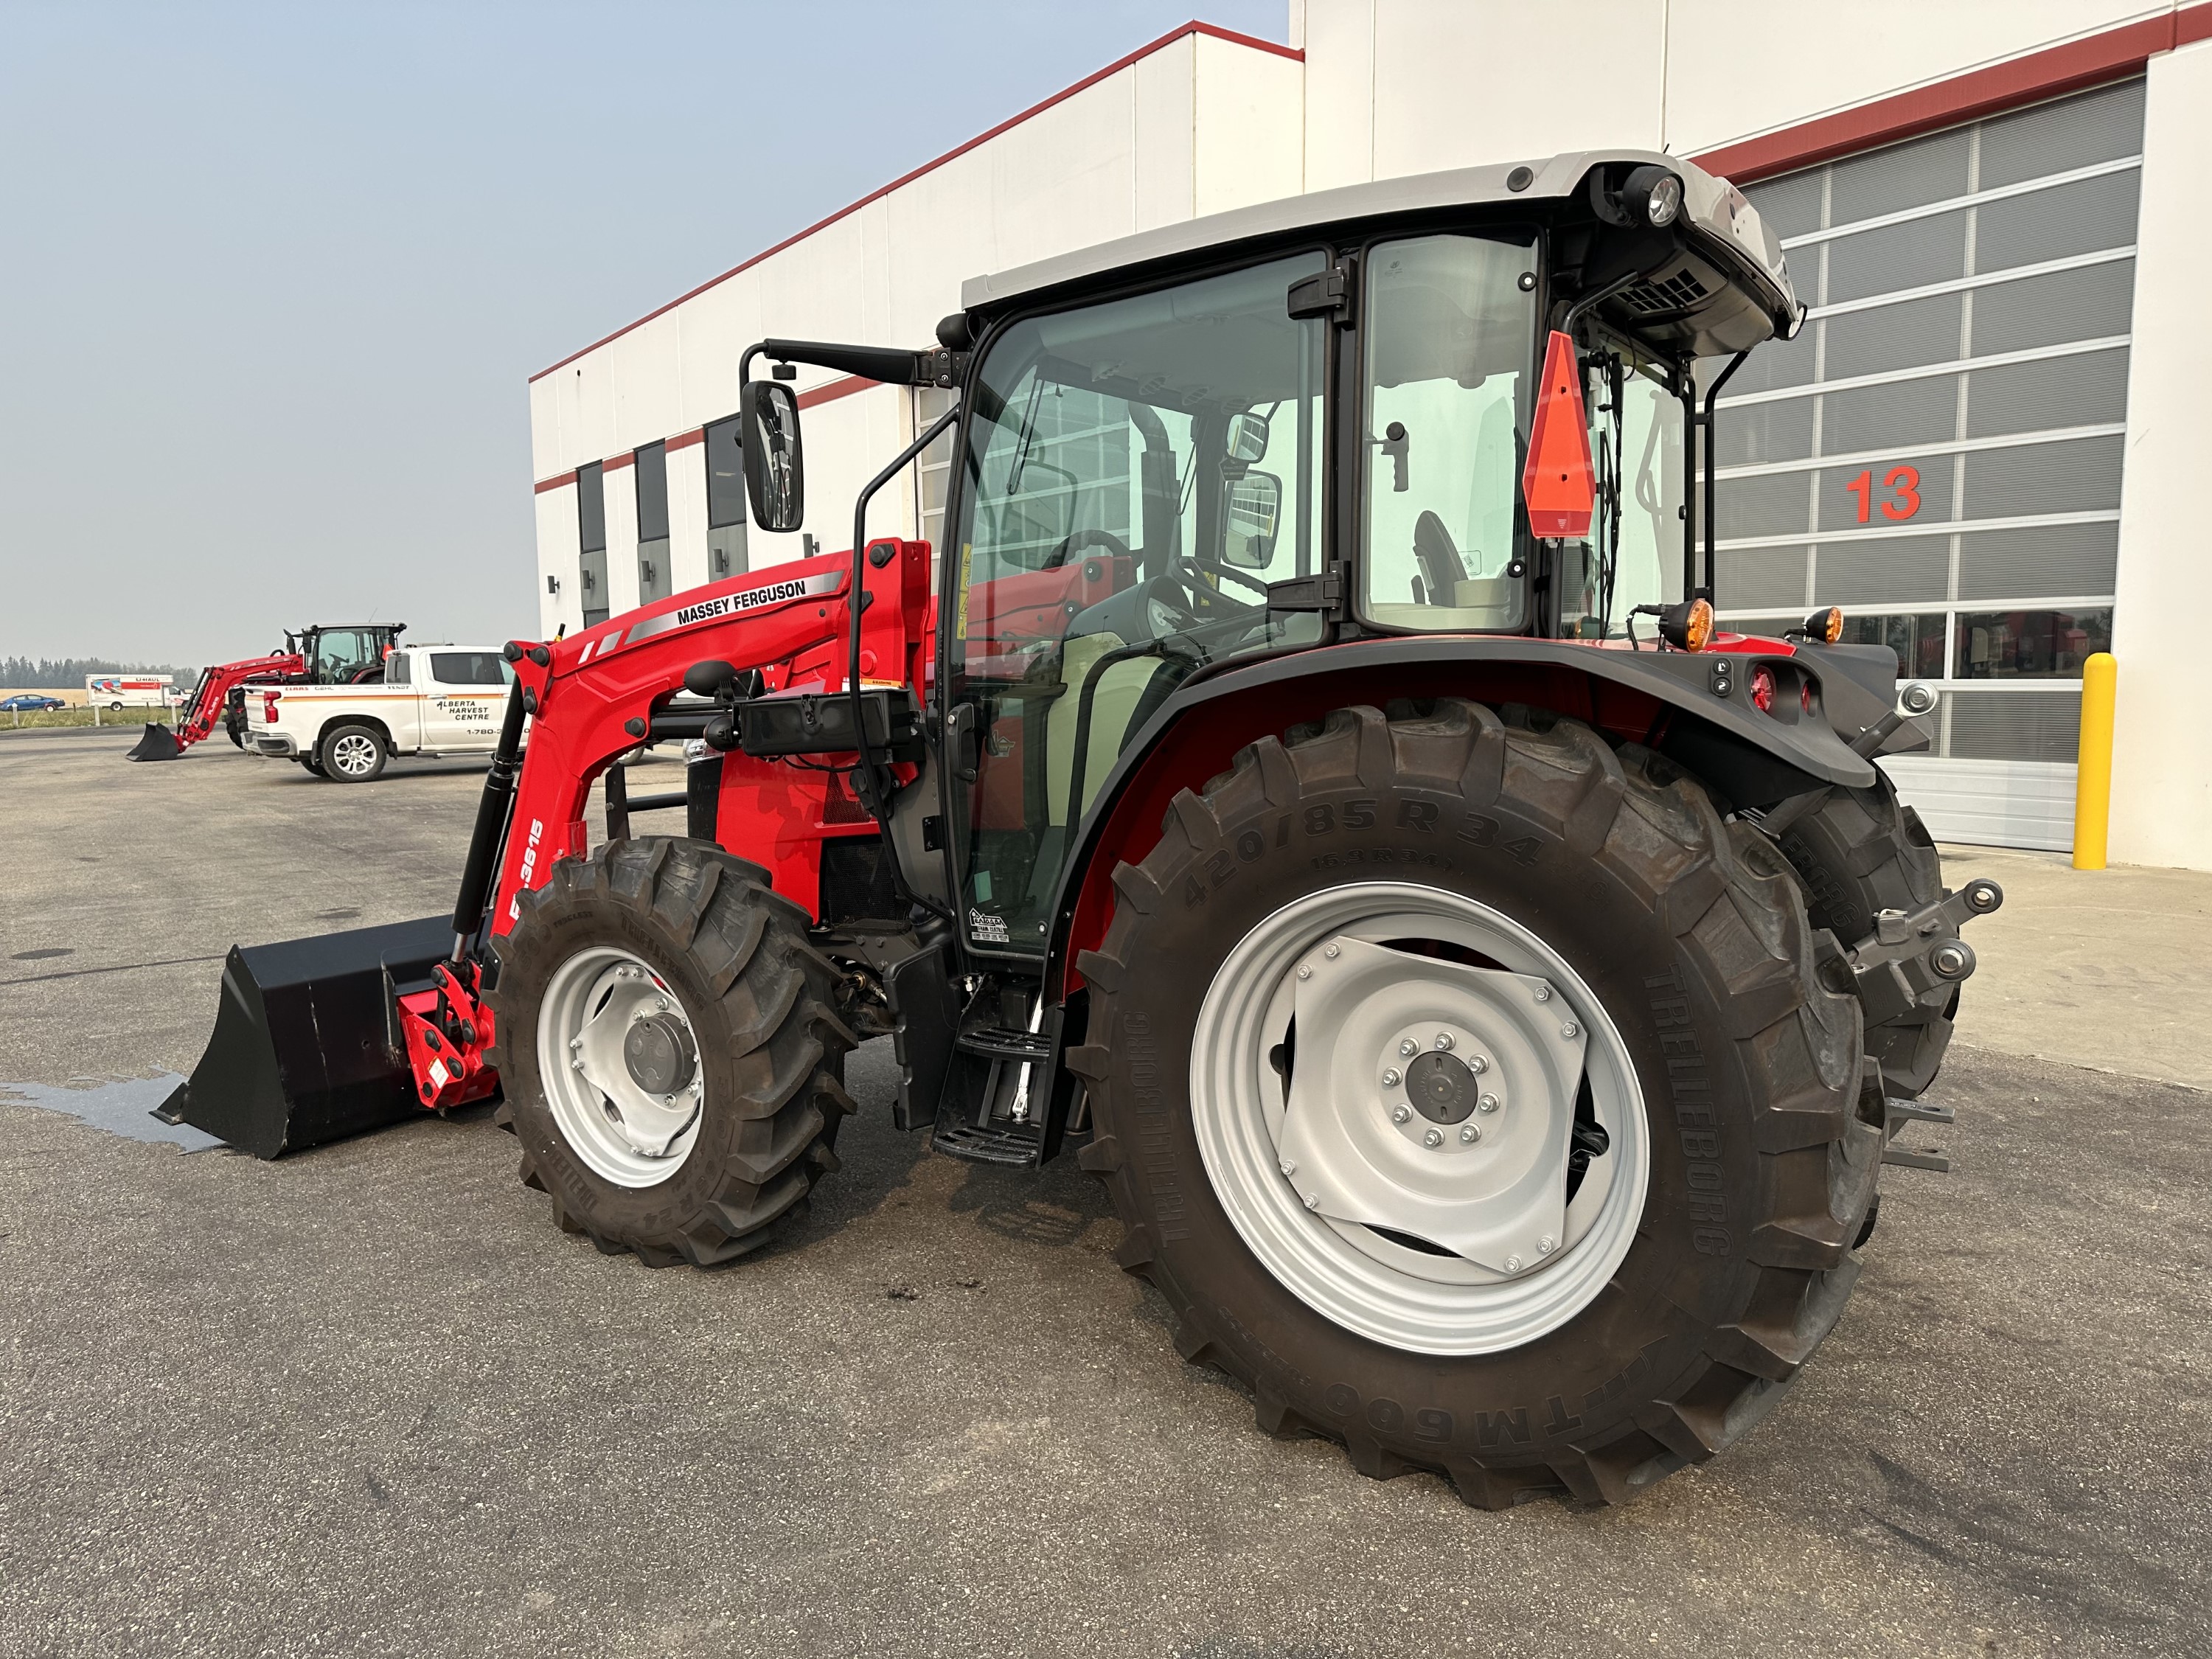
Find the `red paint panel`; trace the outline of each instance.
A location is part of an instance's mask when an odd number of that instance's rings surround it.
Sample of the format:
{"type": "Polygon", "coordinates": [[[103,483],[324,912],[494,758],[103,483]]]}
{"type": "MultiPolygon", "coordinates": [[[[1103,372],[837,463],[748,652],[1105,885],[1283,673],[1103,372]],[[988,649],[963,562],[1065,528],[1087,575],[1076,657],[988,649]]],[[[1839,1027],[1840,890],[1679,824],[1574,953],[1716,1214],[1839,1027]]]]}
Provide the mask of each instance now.
{"type": "Polygon", "coordinates": [[[536,482],[533,487],[533,493],[541,494],[572,484],[576,481],[576,472],[572,471],[536,482]]]}
{"type": "Polygon", "coordinates": [[[703,442],[703,427],[667,438],[665,441],[665,451],[672,453],[703,442]]]}
{"type": "Polygon", "coordinates": [[[635,464],[635,451],[629,451],[607,459],[602,463],[603,473],[615,471],[635,464]]]}

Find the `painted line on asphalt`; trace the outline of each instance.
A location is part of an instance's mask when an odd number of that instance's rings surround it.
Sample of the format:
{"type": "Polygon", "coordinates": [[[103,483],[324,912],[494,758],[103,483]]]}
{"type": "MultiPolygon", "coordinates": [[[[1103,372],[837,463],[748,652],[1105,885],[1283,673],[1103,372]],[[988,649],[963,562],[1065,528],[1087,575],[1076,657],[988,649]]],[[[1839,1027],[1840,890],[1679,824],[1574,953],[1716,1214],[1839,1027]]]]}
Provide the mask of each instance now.
{"type": "Polygon", "coordinates": [[[0,988],[62,980],[70,978],[172,966],[225,961],[227,953],[129,964],[122,964],[66,970],[54,973],[0,980],[0,988]]]}

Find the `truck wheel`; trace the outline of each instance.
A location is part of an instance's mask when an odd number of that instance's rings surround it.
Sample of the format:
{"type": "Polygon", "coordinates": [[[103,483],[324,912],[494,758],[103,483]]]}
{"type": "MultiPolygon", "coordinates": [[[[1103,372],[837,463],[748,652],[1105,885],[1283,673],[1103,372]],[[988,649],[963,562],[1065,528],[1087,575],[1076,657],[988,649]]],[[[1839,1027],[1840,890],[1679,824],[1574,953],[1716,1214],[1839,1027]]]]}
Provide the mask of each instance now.
{"type": "Polygon", "coordinates": [[[1723,822],[1698,784],[1635,744],[1615,750],[1585,725],[1448,701],[1351,709],[1245,749],[1203,794],[1179,793],[1151,854],[1114,872],[1119,903],[1101,947],[1078,961],[1091,989],[1090,1041],[1069,1061],[1090,1082],[1097,1133],[1083,1161],[1106,1178],[1127,1232],[1119,1259],[1158,1287],[1176,1316],[1178,1351],[1248,1381],[1264,1431],[1337,1438],[1364,1474],[1441,1471],[1469,1502],[1498,1508],[1547,1489],[1609,1503],[1728,1445],[1767,1412],[1837,1320],[1859,1267],[1853,1249],[1880,1172],[1881,1104],[1861,1103],[1858,1005],[1820,986],[1796,881],[1765,838],[1723,822]]]}
{"type": "MultiPolygon", "coordinates": [[[[1855,947],[1874,934],[1875,915],[1882,909],[1917,910],[1943,897],[1940,855],[1915,810],[1901,805],[1887,775],[1880,775],[1873,788],[1830,791],[1820,807],[1790,826],[1780,840],[1781,849],[1804,881],[1808,916],[1814,927],[1828,929],[1841,945],[1855,947]]],[[[1951,1038],[1960,995],[1956,989],[1940,1009],[1921,1007],[1866,1029],[1867,1052],[1881,1063],[1887,1094],[1916,1098],[1933,1083],[1951,1038]]]]}
{"type": "Polygon", "coordinates": [[[297,757],[298,763],[303,769],[316,777],[325,777],[329,775],[319,759],[312,753],[297,757]]]}
{"type": "Polygon", "coordinates": [[[343,723],[332,727],[324,734],[316,756],[321,775],[338,781],[349,783],[373,781],[383,773],[390,753],[382,734],[372,726],[358,723],[343,723]]]}
{"type": "Polygon", "coordinates": [[[840,1119],[854,1108],[842,1085],[842,1057],[857,1040],[835,1012],[836,969],[807,942],[805,912],[771,890],[766,872],[702,842],[653,838],[611,842],[585,860],[557,862],[546,885],[523,896],[516,927],[496,944],[501,971],[489,997],[498,1038],[491,1054],[506,1098],[495,1118],[520,1141],[522,1182],[549,1194],[562,1229],[587,1235],[604,1252],[633,1251],[649,1266],[716,1266],[757,1249],[802,1213],[816,1176],[837,1166],[832,1146],[840,1119]]]}

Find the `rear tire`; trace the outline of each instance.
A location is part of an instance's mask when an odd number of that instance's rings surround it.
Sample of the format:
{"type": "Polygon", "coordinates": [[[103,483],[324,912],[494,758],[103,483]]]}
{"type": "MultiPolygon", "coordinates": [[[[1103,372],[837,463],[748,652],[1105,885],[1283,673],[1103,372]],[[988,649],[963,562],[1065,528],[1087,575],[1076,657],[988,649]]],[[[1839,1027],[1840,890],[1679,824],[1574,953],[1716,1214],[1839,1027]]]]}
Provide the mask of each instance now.
{"type": "MultiPolygon", "coordinates": [[[[1089,1082],[1097,1132],[1082,1162],[1105,1179],[1127,1231],[1118,1259],[1159,1288],[1176,1315],[1177,1351],[1249,1382],[1264,1431],[1338,1439],[1360,1471],[1380,1479],[1422,1467],[1448,1475],[1469,1503],[1499,1508],[1547,1490],[1618,1503],[1674,1468],[1712,1456],[1765,1415],[1836,1322],[1860,1266],[1852,1250],[1875,1195],[1881,1146],[1880,1103],[1863,1103],[1857,1003],[1821,987],[1796,879],[1763,836],[1723,822],[1704,789],[1658,757],[1565,720],[1510,726],[1487,707],[1448,701],[1338,710],[1323,723],[1251,744],[1203,794],[1178,794],[1152,853],[1114,872],[1118,905],[1101,947],[1079,960],[1091,996],[1088,1042],[1069,1061],[1089,1082]],[[1309,906],[1382,884],[1488,910],[1539,939],[1588,993],[1592,1055],[1607,1025],[1634,1079],[1626,1092],[1649,1166],[1618,1264],[1514,1330],[1508,1292],[1551,1297],[1544,1274],[1574,1273],[1596,1230],[1499,1285],[1469,1277],[1470,1259],[1405,1266],[1410,1293],[1469,1322],[1462,1339],[1437,1324],[1399,1343],[1362,1334],[1319,1310],[1328,1299],[1262,1259],[1326,1261],[1340,1240],[1376,1257],[1358,1227],[1306,1212],[1295,1191],[1288,1130],[1272,1238],[1251,1224],[1249,1197],[1217,1176],[1222,1068],[1205,1058],[1224,1039],[1196,1031],[1199,1012],[1251,944],[1309,906]],[[1471,1322],[1503,1310],[1486,1339],[1471,1322]]],[[[1515,1066],[1501,1045],[1491,1073],[1508,1098],[1483,1139],[1511,1136],[1515,1066]]],[[[1431,948],[1409,951],[1408,982],[1435,977],[1431,948]]],[[[1325,932],[1293,948],[1320,965],[1325,932]]],[[[1273,1051],[1286,1083],[1304,1054],[1273,1051]]],[[[1387,1247],[1420,1242],[1382,1229],[1387,1247]]]]}
{"type": "MultiPolygon", "coordinates": [[[[1808,918],[1815,928],[1826,928],[1845,948],[1856,947],[1874,934],[1875,914],[1886,908],[1912,912],[1943,897],[1939,852],[1914,809],[1900,805],[1890,778],[1880,774],[1870,789],[1832,789],[1820,807],[1789,827],[1779,840],[1780,849],[1803,880],[1808,918]]],[[[1960,994],[1956,989],[1941,1008],[1917,1007],[1866,1030],[1866,1052],[1881,1064],[1886,1092],[1902,1098],[1916,1098],[1933,1083],[1948,1048],[1960,994]]]]}
{"type": "Polygon", "coordinates": [[[344,784],[372,781],[383,773],[391,752],[382,732],[366,724],[349,721],[334,726],[325,732],[314,756],[319,775],[344,784]]]}
{"type": "Polygon", "coordinates": [[[327,778],[328,775],[319,758],[312,753],[297,757],[300,765],[312,775],[320,778],[327,778]]]}
{"type": "Polygon", "coordinates": [[[806,913],[772,890],[766,872],[703,842],[656,838],[611,842],[584,860],[562,860],[544,887],[522,895],[516,927],[495,943],[501,969],[489,995],[497,1039],[489,1054],[506,1096],[495,1120],[520,1141],[523,1183],[549,1194],[557,1222],[609,1253],[632,1250],[648,1266],[717,1266],[759,1248],[802,1215],[814,1179],[838,1166],[832,1148],[838,1124],[854,1108],[842,1085],[842,1058],[857,1040],[835,1012],[836,969],[806,939],[806,913]],[[696,1120],[669,1147],[665,1175],[576,1133],[573,1091],[550,1100],[544,1066],[567,1049],[556,1022],[573,1002],[574,963],[596,955],[642,964],[681,1015],[695,1046],[701,1088],[696,1120]]]}

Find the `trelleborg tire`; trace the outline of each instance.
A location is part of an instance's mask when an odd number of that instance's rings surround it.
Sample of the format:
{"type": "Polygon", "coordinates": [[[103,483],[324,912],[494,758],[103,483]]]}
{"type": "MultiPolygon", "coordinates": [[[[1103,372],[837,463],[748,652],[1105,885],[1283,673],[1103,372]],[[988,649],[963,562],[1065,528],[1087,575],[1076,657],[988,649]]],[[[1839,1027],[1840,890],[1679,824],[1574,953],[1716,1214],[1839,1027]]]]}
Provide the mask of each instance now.
{"type": "Polygon", "coordinates": [[[561,860],[545,885],[523,896],[517,926],[497,943],[499,979],[487,997],[495,1018],[495,1064],[506,1097],[495,1120],[519,1139],[524,1184],[547,1192],[562,1229],[587,1235],[603,1252],[633,1251],[648,1266],[717,1266],[759,1248],[802,1214],[814,1179],[838,1166],[832,1149],[839,1121],[854,1108],[842,1085],[842,1058],[857,1040],[835,1012],[836,969],[807,941],[805,912],[773,890],[765,871],[703,842],[652,837],[609,842],[582,860],[561,860]],[[598,1041],[592,1023],[612,1014],[662,1024],[694,1057],[674,1082],[697,1081],[690,1124],[654,1153],[631,1142],[655,1098],[636,1094],[617,1058],[594,1080],[568,1057],[598,1041]]]}
{"type": "MultiPolygon", "coordinates": [[[[1781,849],[1804,882],[1808,917],[1814,927],[1828,929],[1844,947],[1856,947],[1874,934],[1875,914],[1886,908],[1913,912],[1943,896],[1939,853],[1915,810],[1900,805],[1890,779],[1879,772],[1875,786],[1863,790],[1832,789],[1819,808],[1790,825],[1779,840],[1781,849]]],[[[1917,1007],[1866,1029],[1867,1052],[1881,1063],[1886,1092],[1905,1099],[1917,1097],[1932,1084],[1948,1047],[1960,994],[1956,989],[1940,1008],[1917,1007]]]]}
{"type": "MultiPolygon", "coordinates": [[[[1097,1132],[1082,1162],[1105,1179],[1127,1230],[1118,1260],[1156,1285],[1176,1313],[1177,1350],[1248,1381],[1263,1431],[1337,1438],[1362,1472],[1382,1478],[1421,1467],[1445,1474],[1468,1502],[1497,1508],[1547,1490],[1608,1503],[1725,1447],[1765,1413],[1836,1322],[1859,1267],[1852,1249],[1874,1197],[1881,1146],[1881,1102],[1862,1100],[1859,1008],[1820,984],[1797,883],[1764,838],[1723,822],[1698,783],[1640,747],[1614,749],[1584,725],[1449,701],[1338,710],[1324,722],[1253,744],[1201,794],[1179,794],[1152,853],[1114,872],[1118,905],[1103,941],[1078,963],[1091,988],[1090,1041],[1069,1057],[1090,1088],[1097,1132]],[[1425,1283],[1477,1271],[1413,1240],[1310,1214],[1261,1153],[1258,1179],[1216,1172],[1251,1113],[1213,1061],[1238,1042],[1233,1018],[1200,1026],[1252,950],[1318,904],[1321,921],[1277,963],[1361,957],[1364,945],[1328,950],[1331,913],[1386,890],[1401,909],[1468,916],[1505,943],[1475,952],[1511,969],[1523,939],[1589,1028],[1590,1080],[1613,1098],[1612,1143],[1581,1178],[1635,1151],[1645,1167],[1607,1170],[1605,1204],[1626,1193],[1630,1212],[1503,1285],[1425,1283]],[[1382,1256],[1416,1264],[1403,1286],[1363,1264],[1382,1256]],[[1543,1306],[1522,1318],[1504,1298],[1523,1294],[1543,1306]],[[1601,1077],[1601,1048],[1621,1058],[1601,1077]]],[[[1290,1082],[1307,1060],[1287,1036],[1265,1057],[1290,1082]]],[[[1366,1109],[1356,1087],[1336,1097],[1340,1116],[1366,1109]]]]}

